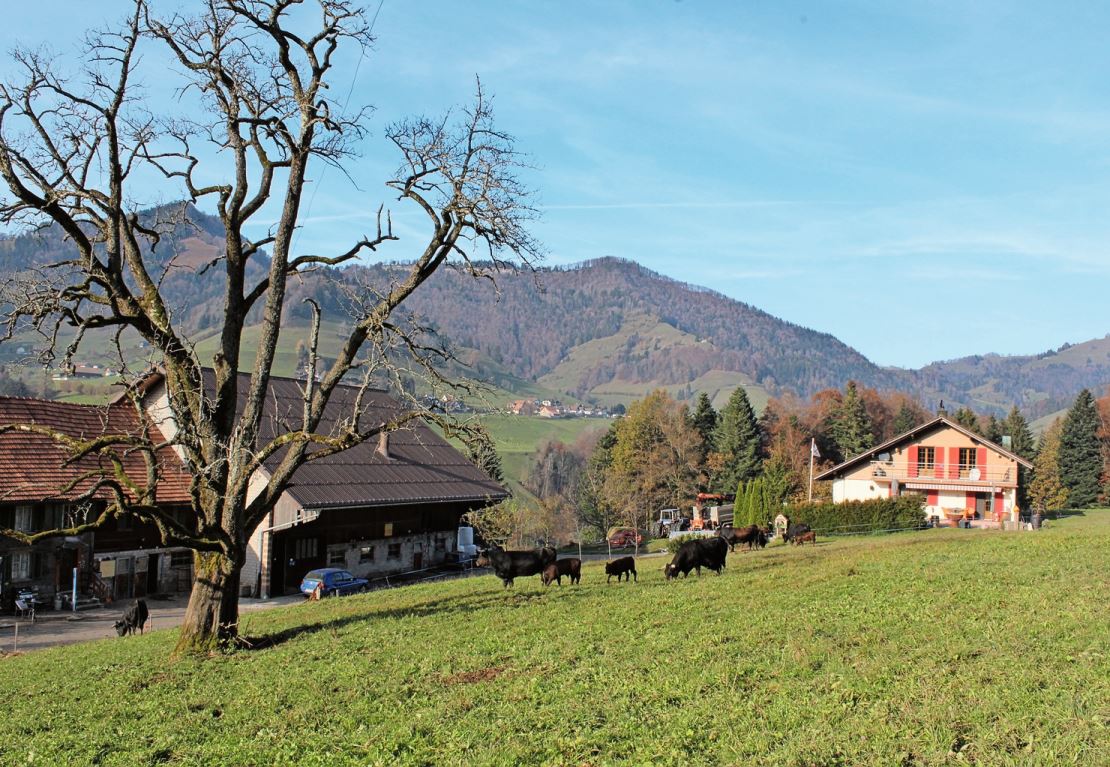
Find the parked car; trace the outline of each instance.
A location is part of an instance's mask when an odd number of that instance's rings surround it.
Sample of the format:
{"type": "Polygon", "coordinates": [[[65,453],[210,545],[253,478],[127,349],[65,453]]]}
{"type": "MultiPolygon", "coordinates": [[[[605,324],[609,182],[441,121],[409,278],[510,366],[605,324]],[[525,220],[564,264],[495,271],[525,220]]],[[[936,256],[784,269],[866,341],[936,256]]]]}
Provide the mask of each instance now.
{"type": "Polygon", "coordinates": [[[613,547],[624,547],[642,544],[644,537],[642,533],[632,528],[615,528],[610,531],[608,538],[609,545],[613,547]]]}
{"type": "Polygon", "coordinates": [[[300,592],[306,596],[310,596],[317,588],[321,588],[321,596],[339,596],[365,592],[368,587],[368,580],[354,577],[350,572],[339,568],[324,568],[311,571],[306,574],[300,585],[300,592]]]}

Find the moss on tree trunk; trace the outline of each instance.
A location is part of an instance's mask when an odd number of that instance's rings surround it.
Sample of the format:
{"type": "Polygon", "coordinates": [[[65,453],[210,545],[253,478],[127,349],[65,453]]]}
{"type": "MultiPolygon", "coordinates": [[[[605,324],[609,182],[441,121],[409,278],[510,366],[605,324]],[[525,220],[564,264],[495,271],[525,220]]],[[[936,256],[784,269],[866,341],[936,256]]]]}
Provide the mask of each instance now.
{"type": "Polygon", "coordinates": [[[210,552],[194,552],[194,581],[175,654],[212,652],[228,645],[238,635],[238,610],[240,575],[240,567],[224,554],[210,552]]]}

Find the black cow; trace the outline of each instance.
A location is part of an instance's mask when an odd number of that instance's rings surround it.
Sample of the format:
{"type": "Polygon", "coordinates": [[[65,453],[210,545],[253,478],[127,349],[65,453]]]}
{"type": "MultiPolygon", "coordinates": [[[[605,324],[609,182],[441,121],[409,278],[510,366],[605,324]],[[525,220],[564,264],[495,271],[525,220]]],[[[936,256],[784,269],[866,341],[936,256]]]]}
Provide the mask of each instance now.
{"type": "Polygon", "coordinates": [[[790,525],[784,533],[783,538],[785,542],[790,542],[794,537],[802,535],[810,531],[811,527],[804,523],[796,523],[790,525]]]}
{"type": "Polygon", "coordinates": [[[567,558],[563,559],[559,559],[548,565],[541,574],[541,578],[543,585],[548,586],[554,579],[561,587],[561,578],[564,576],[569,576],[571,584],[578,584],[580,581],[581,569],[581,560],[577,558],[567,558]]]}
{"type": "Polygon", "coordinates": [[[709,538],[701,538],[685,542],[679,548],[671,562],[663,569],[668,580],[676,578],[680,572],[686,578],[691,570],[696,570],[699,577],[703,566],[719,574],[725,566],[728,550],[728,546],[723,538],[717,536],[709,538]]]}
{"type": "Polygon", "coordinates": [[[610,583],[612,575],[617,575],[619,584],[623,575],[625,580],[634,579],[638,583],[638,577],[635,565],[635,560],[633,556],[628,556],[607,562],[605,566],[605,571],[607,575],[607,583],[610,583]]]}
{"type": "Polygon", "coordinates": [[[767,542],[766,532],[754,524],[744,528],[737,529],[730,526],[722,527],[719,531],[719,537],[728,544],[729,550],[733,551],[738,544],[747,544],[750,551],[756,547],[763,548],[767,542]]]}
{"type": "Polygon", "coordinates": [[[150,613],[144,600],[140,599],[132,603],[124,613],[121,620],[115,622],[114,627],[120,637],[132,634],[136,629],[142,634],[150,613]]]}
{"type": "Polygon", "coordinates": [[[507,588],[512,585],[515,578],[532,575],[541,574],[547,566],[556,561],[556,551],[550,547],[527,551],[506,551],[497,545],[480,553],[475,563],[479,567],[490,566],[507,588]]]}

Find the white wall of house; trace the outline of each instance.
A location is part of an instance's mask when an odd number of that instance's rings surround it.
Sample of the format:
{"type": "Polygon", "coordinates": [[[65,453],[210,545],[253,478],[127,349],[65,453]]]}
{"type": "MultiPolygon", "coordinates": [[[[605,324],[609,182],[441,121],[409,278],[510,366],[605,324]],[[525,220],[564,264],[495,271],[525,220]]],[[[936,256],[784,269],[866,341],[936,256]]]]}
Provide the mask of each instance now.
{"type": "Polygon", "coordinates": [[[833,481],[832,493],[833,501],[837,503],[848,501],[866,500],[885,497],[889,494],[886,486],[880,486],[869,479],[838,479],[833,481]]]}

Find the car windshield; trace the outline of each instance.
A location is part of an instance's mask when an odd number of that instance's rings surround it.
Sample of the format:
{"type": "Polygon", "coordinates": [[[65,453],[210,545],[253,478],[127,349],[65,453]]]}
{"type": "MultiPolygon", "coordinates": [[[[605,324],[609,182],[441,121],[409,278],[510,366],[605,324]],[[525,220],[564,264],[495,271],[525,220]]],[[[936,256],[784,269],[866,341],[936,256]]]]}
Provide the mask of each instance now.
{"type": "Polygon", "coordinates": [[[317,570],[313,570],[315,571],[311,571],[304,576],[304,580],[322,580],[324,577],[324,572],[317,570]]]}
{"type": "Polygon", "coordinates": [[[341,583],[350,581],[354,579],[353,575],[351,573],[344,571],[340,571],[333,574],[331,578],[332,582],[337,582],[341,583]]]}

